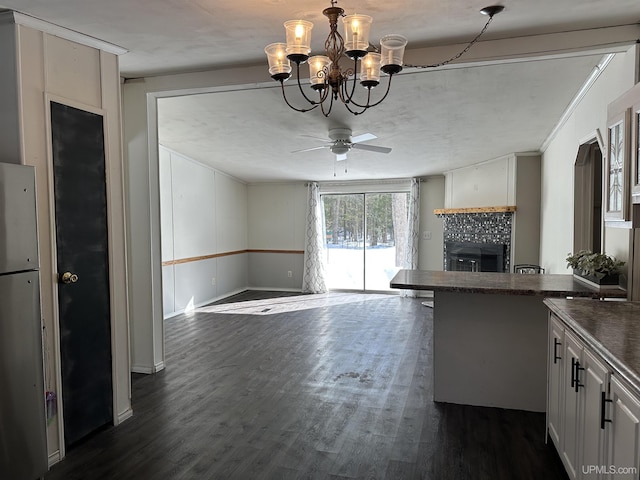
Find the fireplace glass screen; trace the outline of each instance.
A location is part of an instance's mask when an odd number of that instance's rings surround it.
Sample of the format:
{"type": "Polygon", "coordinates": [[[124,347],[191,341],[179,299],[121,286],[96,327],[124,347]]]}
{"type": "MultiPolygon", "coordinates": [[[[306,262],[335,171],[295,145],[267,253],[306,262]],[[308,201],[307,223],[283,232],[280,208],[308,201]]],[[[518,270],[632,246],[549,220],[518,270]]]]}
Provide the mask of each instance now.
{"type": "Polygon", "coordinates": [[[464,242],[445,242],[445,248],[446,252],[445,259],[445,270],[450,271],[493,272],[505,272],[504,264],[506,245],[502,244],[495,244],[464,242]]]}

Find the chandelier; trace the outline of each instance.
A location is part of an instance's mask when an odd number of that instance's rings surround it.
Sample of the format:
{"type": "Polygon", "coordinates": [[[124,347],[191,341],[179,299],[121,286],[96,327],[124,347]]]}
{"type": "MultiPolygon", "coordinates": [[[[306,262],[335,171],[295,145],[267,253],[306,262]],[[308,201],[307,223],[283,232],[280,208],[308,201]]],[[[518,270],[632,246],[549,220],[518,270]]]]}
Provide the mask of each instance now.
{"type": "MultiPolygon", "coordinates": [[[[319,107],[326,118],[330,114],[334,101],[341,101],[351,114],[358,115],[370,108],[378,105],[388,96],[393,76],[403,70],[403,60],[407,40],[404,36],[396,34],[385,35],[380,40],[379,49],[368,42],[372,17],[360,14],[344,15],[344,10],[336,6],[337,0],[331,0],[331,7],[324,9],[323,13],[329,20],[330,32],[325,42],[325,55],[309,56],[310,51],[312,23],[304,20],[291,20],[284,23],[286,35],[286,43],[272,43],[265,48],[269,65],[269,72],[272,78],[280,83],[284,100],[289,107],[298,112],[307,112],[319,107]],[[307,104],[304,108],[299,108],[291,104],[285,95],[284,82],[291,77],[291,61],[295,64],[296,78],[300,93],[307,104]],[[305,93],[300,77],[300,65],[308,62],[310,87],[317,93],[316,99],[312,99],[305,93]],[[371,90],[380,84],[381,72],[389,76],[386,90],[379,100],[372,101],[371,90]],[[366,88],[366,100],[355,99],[357,79],[362,87],[366,88]],[[342,17],[344,37],[338,31],[338,17],[342,17]],[[344,69],[339,63],[347,58],[353,62],[344,69]]],[[[404,65],[409,68],[434,68],[447,64],[463,55],[475,43],[486,30],[494,15],[502,11],[504,6],[491,6],[483,8],[480,13],[490,16],[483,29],[461,52],[446,61],[431,65],[404,65]]]]}

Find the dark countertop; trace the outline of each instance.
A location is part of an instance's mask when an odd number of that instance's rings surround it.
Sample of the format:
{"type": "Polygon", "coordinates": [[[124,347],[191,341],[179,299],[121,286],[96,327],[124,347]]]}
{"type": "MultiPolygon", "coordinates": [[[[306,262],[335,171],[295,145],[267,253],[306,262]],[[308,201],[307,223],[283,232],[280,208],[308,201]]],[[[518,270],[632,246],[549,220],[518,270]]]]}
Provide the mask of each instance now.
{"type": "Polygon", "coordinates": [[[420,290],[445,291],[452,292],[518,295],[540,295],[548,297],[584,297],[599,298],[605,296],[609,298],[626,298],[626,291],[619,289],[598,290],[576,279],[570,274],[523,274],[505,273],[410,270],[400,270],[390,282],[392,288],[420,290]]]}
{"type": "Polygon", "coordinates": [[[594,301],[586,299],[568,299],[548,298],[543,301],[555,314],[589,346],[614,368],[623,377],[635,388],[640,392],[640,302],[620,302],[594,301]]]}

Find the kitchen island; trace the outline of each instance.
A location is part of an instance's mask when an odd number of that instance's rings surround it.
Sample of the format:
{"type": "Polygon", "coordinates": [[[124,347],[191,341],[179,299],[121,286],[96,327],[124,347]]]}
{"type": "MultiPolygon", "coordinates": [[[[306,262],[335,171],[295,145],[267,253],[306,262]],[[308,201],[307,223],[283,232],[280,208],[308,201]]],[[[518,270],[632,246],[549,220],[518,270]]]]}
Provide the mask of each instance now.
{"type": "Polygon", "coordinates": [[[543,302],[546,297],[588,297],[597,302],[602,298],[626,298],[626,292],[620,289],[601,291],[575,279],[572,275],[527,275],[506,273],[400,270],[390,283],[391,288],[434,291],[433,316],[433,346],[434,401],[544,412],[546,408],[547,309],[543,302]]]}

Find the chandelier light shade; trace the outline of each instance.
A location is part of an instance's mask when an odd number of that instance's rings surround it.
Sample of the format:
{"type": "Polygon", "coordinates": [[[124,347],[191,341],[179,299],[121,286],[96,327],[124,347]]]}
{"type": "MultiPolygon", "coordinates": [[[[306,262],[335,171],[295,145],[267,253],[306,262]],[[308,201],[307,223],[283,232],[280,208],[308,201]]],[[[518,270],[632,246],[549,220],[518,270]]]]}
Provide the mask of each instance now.
{"type": "Polygon", "coordinates": [[[320,55],[311,57],[308,61],[309,67],[309,77],[312,88],[317,89],[323,89],[326,75],[326,72],[331,68],[331,60],[329,57],[320,55]]]}
{"type": "Polygon", "coordinates": [[[354,14],[343,17],[343,23],[345,35],[344,39],[345,43],[345,48],[347,56],[351,57],[350,52],[357,51],[366,53],[369,47],[369,37],[371,24],[373,19],[367,15],[358,15],[354,14]]]}
{"type": "Polygon", "coordinates": [[[302,57],[308,57],[308,55],[311,51],[310,42],[311,44],[311,32],[313,25],[311,22],[303,20],[292,20],[284,23],[286,34],[286,51],[287,55],[299,55],[302,57]]]}
{"type": "MultiPolygon", "coordinates": [[[[330,31],[325,43],[324,55],[311,56],[311,34],[314,24],[305,20],[292,20],[285,22],[286,43],[272,43],[265,48],[271,77],[280,83],[284,100],[289,107],[299,112],[307,112],[318,107],[327,118],[331,112],[334,101],[341,101],[350,113],[358,115],[382,102],[389,94],[392,77],[403,70],[405,48],[408,42],[404,36],[396,34],[385,35],[380,40],[380,48],[373,46],[369,40],[372,17],[360,14],[344,15],[344,10],[336,5],[338,0],[331,0],[331,6],[323,10],[323,14],[328,18],[330,31]],[[291,61],[295,64],[296,78],[300,93],[307,105],[303,108],[295,107],[287,98],[283,83],[291,77],[292,68],[291,61]],[[305,93],[300,76],[300,66],[308,62],[310,87],[315,93],[310,97],[305,93]],[[389,76],[386,90],[377,101],[372,101],[371,90],[380,84],[381,72],[389,76]],[[356,92],[357,80],[367,92],[362,96],[356,92]],[[338,18],[342,18],[344,37],[338,30],[338,18]]],[[[460,57],[475,43],[486,30],[493,16],[503,10],[503,6],[491,6],[481,10],[489,19],[482,30],[462,52],[448,60],[435,65],[406,65],[413,68],[433,68],[444,65],[460,57]]]]}
{"type": "Polygon", "coordinates": [[[367,82],[372,82],[371,85],[374,86],[378,84],[380,80],[381,53],[370,52],[362,59],[362,66],[360,76],[361,84],[366,87],[369,83],[367,82]]]}
{"type": "Polygon", "coordinates": [[[289,75],[291,71],[291,67],[290,62],[286,55],[286,43],[274,43],[269,45],[265,49],[265,53],[267,54],[269,66],[269,72],[271,76],[276,76],[284,74],[289,75]]]}
{"type": "Polygon", "coordinates": [[[402,35],[390,34],[392,35],[387,35],[381,38],[380,42],[381,48],[380,47],[381,68],[386,67],[385,72],[394,73],[399,73],[395,71],[399,66],[401,71],[405,48],[408,42],[406,38],[402,35]]]}

